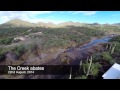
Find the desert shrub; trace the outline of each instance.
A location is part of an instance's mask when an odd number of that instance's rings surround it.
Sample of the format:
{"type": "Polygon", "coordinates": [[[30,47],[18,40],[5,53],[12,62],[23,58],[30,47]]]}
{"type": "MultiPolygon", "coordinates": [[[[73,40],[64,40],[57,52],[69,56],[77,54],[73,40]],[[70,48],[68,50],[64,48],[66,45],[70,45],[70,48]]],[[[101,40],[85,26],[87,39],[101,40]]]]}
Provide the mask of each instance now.
{"type": "Polygon", "coordinates": [[[70,62],[70,60],[68,59],[63,60],[62,58],[61,63],[62,64],[66,64],[67,66],[70,62]]]}
{"type": "Polygon", "coordinates": [[[31,43],[29,44],[28,44],[25,46],[28,52],[31,52],[29,53],[36,51],[38,47],[36,43],[31,43]]]}
{"type": "Polygon", "coordinates": [[[16,46],[13,48],[13,52],[19,57],[25,52],[25,47],[22,45],[18,46],[16,46]]]}
{"type": "Polygon", "coordinates": [[[93,62],[97,62],[101,61],[102,58],[100,53],[95,54],[97,53],[93,54],[93,62]]]}
{"type": "Polygon", "coordinates": [[[89,74],[87,77],[85,73],[86,71],[87,72],[89,65],[89,63],[84,63],[82,66],[83,69],[85,69],[81,71],[85,72],[82,74],[82,72],[80,76],[79,75],[74,78],[75,79],[87,79],[88,77],[90,75],[94,77],[97,76],[101,67],[101,64],[97,63],[92,63],[89,74]]]}
{"type": "MultiPolygon", "coordinates": [[[[90,75],[95,76],[97,76],[100,68],[101,66],[102,65],[97,62],[95,63],[92,62],[91,65],[87,60],[86,62],[82,64],[82,66],[84,74],[86,74],[86,76],[90,75]],[[88,74],[88,72],[89,72],[89,73],[88,74]]],[[[91,60],[92,60],[92,59],[91,58],[91,60]]]]}
{"type": "Polygon", "coordinates": [[[120,43],[120,34],[119,36],[114,37],[108,41],[112,42],[116,42],[115,41],[120,43]]]}
{"type": "Polygon", "coordinates": [[[99,63],[93,63],[91,69],[91,75],[96,76],[98,75],[99,69],[101,66],[99,63]]]}
{"type": "Polygon", "coordinates": [[[120,51],[120,43],[118,42],[113,42],[116,43],[116,46],[114,51],[119,53],[120,51]]]}
{"type": "Polygon", "coordinates": [[[23,35],[27,35],[31,32],[23,32],[23,35]]]}
{"type": "Polygon", "coordinates": [[[14,38],[3,38],[5,39],[0,39],[0,44],[5,45],[11,44],[13,39],[14,38]]]}
{"type": "Polygon", "coordinates": [[[70,64],[70,58],[68,58],[66,53],[61,53],[63,54],[60,54],[58,58],[59,58],[61,64],[66,64],[66,65],[70,64]]]}
{"type": "Polygon", "coordinates": [[[0,47],[0,53],[4,50],[2,49],[4,48],[0,47]]]}
{"type": "Polygon", "coordinates": [[[111,60],[109,63],[112,65],[117,62],[115,60],[111,60]]]}
{"type": "Polygon", "coordinates": [[[108,62],[109,62],[113,59],[110,53],[108,52],[103,52],[102,55],[103,60],[107,61],[108,62]]]}

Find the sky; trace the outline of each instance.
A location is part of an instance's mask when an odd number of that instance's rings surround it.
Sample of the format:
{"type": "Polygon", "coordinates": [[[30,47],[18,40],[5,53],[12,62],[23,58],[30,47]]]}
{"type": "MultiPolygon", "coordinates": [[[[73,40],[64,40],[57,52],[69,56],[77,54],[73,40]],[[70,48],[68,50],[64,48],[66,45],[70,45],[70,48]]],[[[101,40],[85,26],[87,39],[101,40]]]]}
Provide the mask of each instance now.
{"type": "Polygon", "coordinates": [[[57,24],[59,23],[71,21],[73,22],[88,23],[95,23],[104,24],[108,23],[111,24],[116,23],[120,23],[120,11],[0,11],[0,24],[4,23],[13,19],[20,19],[26,21],[33,22],[31,23],[46,22],[44,23],[51,22],[57,24]]]}

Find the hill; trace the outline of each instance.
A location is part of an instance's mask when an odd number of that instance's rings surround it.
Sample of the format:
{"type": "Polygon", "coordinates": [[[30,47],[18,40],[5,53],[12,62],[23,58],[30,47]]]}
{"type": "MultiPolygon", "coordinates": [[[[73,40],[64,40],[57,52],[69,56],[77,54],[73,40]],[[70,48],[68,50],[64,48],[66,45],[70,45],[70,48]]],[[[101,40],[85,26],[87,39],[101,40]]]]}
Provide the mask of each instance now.
{"type": "Polygon", "coordinates": [[[40,27],[55,27],[57,25],[55,24],[50,22],[46,23],[40,22],[36,24],[35,25],[35,26],[40,27]]]}
{"type": "Polygon", "coordinates": [[[77,22],[67,21],[69,22],[64,22],[57,25],[59,27],[60,27],[63,26],[61,27],[66,26],[82,26],[86,24],[78,22],[77,22]]]}
{"type": "Polygon", "coordinates": [[[18,19],[15,19],[11,20],[7,22],[0,25],[0,27],[4,28],[13,27],[33,27],[34,25],[34,24],[29,22],[18,19]]]}
{"type": "Polygon", "coordinates": [[[72,26],[81,26],[86,25],[88,24],[77,22],[72,22],[72,21],[60,23],[61,24],[55,24],[51,22],[46,23],[42,22],[36,23],[32,23],[18,19],[15,19],[11,20],[7,22],[0,25],[1,28],[5,28],[14,27],[59,27],[72,26]]]}

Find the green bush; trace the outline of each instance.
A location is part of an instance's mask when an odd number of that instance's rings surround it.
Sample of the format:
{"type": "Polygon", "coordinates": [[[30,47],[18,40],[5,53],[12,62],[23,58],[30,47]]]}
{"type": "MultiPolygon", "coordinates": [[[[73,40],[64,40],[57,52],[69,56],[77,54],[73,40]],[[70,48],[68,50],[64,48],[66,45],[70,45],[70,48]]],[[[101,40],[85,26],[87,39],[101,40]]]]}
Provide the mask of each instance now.
{"type": "Polygon", "coordinates": [[[103,60],[108,61],[106,62],[110,62],[112,59],[113,61],[113,59],[110,53],[108,52],[103,52],[102,54],[103,60]]]}
{"type": "Polygon", "coordinates": [[[0,39],[0,44],[4,45],[8,45],[12,43],[13,38],[3,38],[5,39],[0,39]]]}
{"type": "Polygon", "coordinates": [[[101,54],[99,53],[95,54],[97,53],[93,54],[93,62],[97,62],[101,61],[101,54]]]}
{"type": "Polygon", "coordinates": [[[116,44],[115,50],[114,51],[119,53],[120,51],[120,43],[119,42],[115,42],[116,44]]]}
{"type": "Polygon", "coordinates": [[[117,62],[115,60],[111,60],[109,63],[112,65],[117,62]]]}
{"type": "Polygon", "coordinates": [[[14,47],[13,51],[19,58],[25,51],[25,47],[22,45],[14,47]]]}
{"type": "Polygon", "coordinates": [[[38,47],[36,43],[32,43],[32,44],[27,45],[27,50],[30,52],[36,51],[38,47]]]}
{"type": "Polygon", "coordinates": [[[100,67],[101,69],[101,65],[98,63],[93,63],[91,69],[91,75],[96,76],[98,75],[99,69],[100,67]]]}
{"type": "Polygon", "coordinates": [[[115,41],[120,43],[120,34],[119,36],[114,37],[108,41],[112,42],[116,42],[115,41]]]}

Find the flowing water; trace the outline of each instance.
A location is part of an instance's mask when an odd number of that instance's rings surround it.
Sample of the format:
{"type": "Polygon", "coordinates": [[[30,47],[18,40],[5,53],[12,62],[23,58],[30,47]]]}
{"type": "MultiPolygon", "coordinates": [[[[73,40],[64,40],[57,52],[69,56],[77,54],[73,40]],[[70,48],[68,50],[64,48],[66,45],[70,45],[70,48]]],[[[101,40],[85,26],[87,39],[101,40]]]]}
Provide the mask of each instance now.
{"type": "Polygon", "coordinates": [[[103,38],[94,40],[85,45],[81,46],[80,49],[83,49],[88,48],[96,44],[102,43],[106,43],[107,42],[111,39],[113,38],[110,37],[105,37],[103,38]]]}

